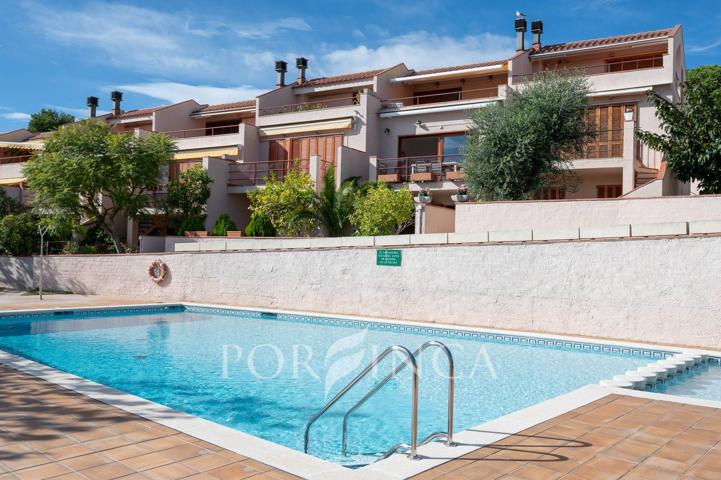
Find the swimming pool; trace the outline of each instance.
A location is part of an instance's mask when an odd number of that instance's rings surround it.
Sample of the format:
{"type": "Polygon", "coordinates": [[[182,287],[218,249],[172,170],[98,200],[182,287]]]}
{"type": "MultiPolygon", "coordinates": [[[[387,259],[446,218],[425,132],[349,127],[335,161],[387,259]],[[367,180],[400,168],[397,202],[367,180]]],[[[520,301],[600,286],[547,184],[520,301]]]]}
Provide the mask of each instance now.
{"type": "MultiPolygon", "coordinates": [[[[303,452],[303,433],[307,420],[376,355],[390,345],[399,344],[413,350],[429,339],[442,340],[453,352],[456,369],[455,415],[454,431],[460,431],[642,365],[666,355],[660,351],[581,342],[425,326],[188,306],[0,315],[0,349],[303,452]]],[[[410,375],[409,368],[383,388],[350,419],[348,457],[340,454],[342,414],[393,367],[381,364],[377,376],[364,381],[312,427],[309,454],[346,465],[365,465],[396,443],[408,441],[410,418],[410,375]]],[[[445,429],[447,390],[445,358],[429,350],[421,359],[419,424],[419,439],[432,432],[445,429]]]]}

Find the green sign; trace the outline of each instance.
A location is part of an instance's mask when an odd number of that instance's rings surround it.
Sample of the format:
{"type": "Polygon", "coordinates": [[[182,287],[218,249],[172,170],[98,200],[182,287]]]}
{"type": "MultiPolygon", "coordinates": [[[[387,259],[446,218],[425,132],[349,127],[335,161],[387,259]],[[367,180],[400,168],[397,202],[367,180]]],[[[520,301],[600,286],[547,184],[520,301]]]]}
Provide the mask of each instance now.
{"type": "Polygon", "coordinates": [[[393,266],[400,267],[402,260],[402,250],[380,249],[382,250],[376,250],[376,266],[393,266]]]}

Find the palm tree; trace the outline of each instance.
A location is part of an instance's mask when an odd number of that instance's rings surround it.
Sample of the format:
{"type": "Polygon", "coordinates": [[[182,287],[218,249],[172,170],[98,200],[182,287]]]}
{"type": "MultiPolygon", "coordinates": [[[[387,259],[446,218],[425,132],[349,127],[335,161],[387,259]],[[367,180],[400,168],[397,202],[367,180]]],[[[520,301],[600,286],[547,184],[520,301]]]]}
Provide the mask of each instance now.
{"type": "Polygon", "coordinates": [[[342,182],[339,188],[336,188],[334,167],[330,165],[323,178],[323,188],[315,197],[312,202],[312,207],[299,209],[292,217],[291,224],[311,218],[318,222],[324,234],[331,237],[338,237],[348,233],[351,227],[350,218],[359,188],[359,177],[350,178],[342,182]]]}

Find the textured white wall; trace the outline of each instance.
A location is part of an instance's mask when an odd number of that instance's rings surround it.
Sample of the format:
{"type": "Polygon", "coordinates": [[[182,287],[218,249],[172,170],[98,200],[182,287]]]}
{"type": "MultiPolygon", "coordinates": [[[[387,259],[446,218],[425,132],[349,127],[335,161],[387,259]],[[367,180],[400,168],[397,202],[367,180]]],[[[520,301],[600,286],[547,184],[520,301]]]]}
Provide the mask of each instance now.
{"type": "Polygon", "coordinates": [[[721,195],[691,196],[615,199],[604,200],[600,199],[552,201],[530,201],[469,203],[456,205],[455,231],[459,233],[480,232],[495,230],[530,229],[566,227],[589,227],[628,224],[637,224],[710,220],[721,220],[721,195]]]}
{"type": "MultiPolygon", "coordinates": [[[[348,314],[592,336],[717,348],[721,345],[721,283],[717,282],[721,264],[721,236],[674,239],[403,248],[402,267],[377,267],[374,248],[351,248],[322,250],[99,256],[59,256],[47,258],[45,288],[95,294],[129,295],[138,298],[191,301],[348,314]],[[154,258],[161,258],[169,267],[169,278],[164,286],[157,286],[147,277],[147,267],[154,258]]],[[[0,258],[0,285],[19,287],[33,284],[28,259],[0,258]]]]}

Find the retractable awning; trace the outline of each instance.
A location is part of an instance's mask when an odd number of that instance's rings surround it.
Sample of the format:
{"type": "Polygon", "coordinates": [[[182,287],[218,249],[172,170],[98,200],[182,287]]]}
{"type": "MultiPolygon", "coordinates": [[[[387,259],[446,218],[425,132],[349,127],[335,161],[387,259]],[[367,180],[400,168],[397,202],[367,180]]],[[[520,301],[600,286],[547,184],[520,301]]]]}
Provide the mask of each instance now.
{"type": "Polygon", "coordinates": [[[0,179],[0,185],[3,186],[18,186],[26,182],[26,178],[24,177],[16,177],[14,178],[0,179]]]}
{"type": "Polygon", "coordinates": [[[173,160],[178,160],[193,159],[209,157],[219,157],[223,155],[239,155],[239,150],[236,146],[231,148],[211,149],[203,150],[185,151],[176,153],[173,160]]]}
{"type": "Polygon", "coordinates": [[[38,142],[12,142],[0,141],[0,148],[12,149],[27,150],[40,150],[43,148],[43,144],[38,142]]]}
{"type": "Polygon", "coordinates": [[[348,129],[352,128],[352,117],[347,118],[324,121],[311,122],[300,124],[265,127],[258,128],[259,136],[270,136],[285,135],[301,133],[310,133],[324,131],[334,131],[348,129]]]}

